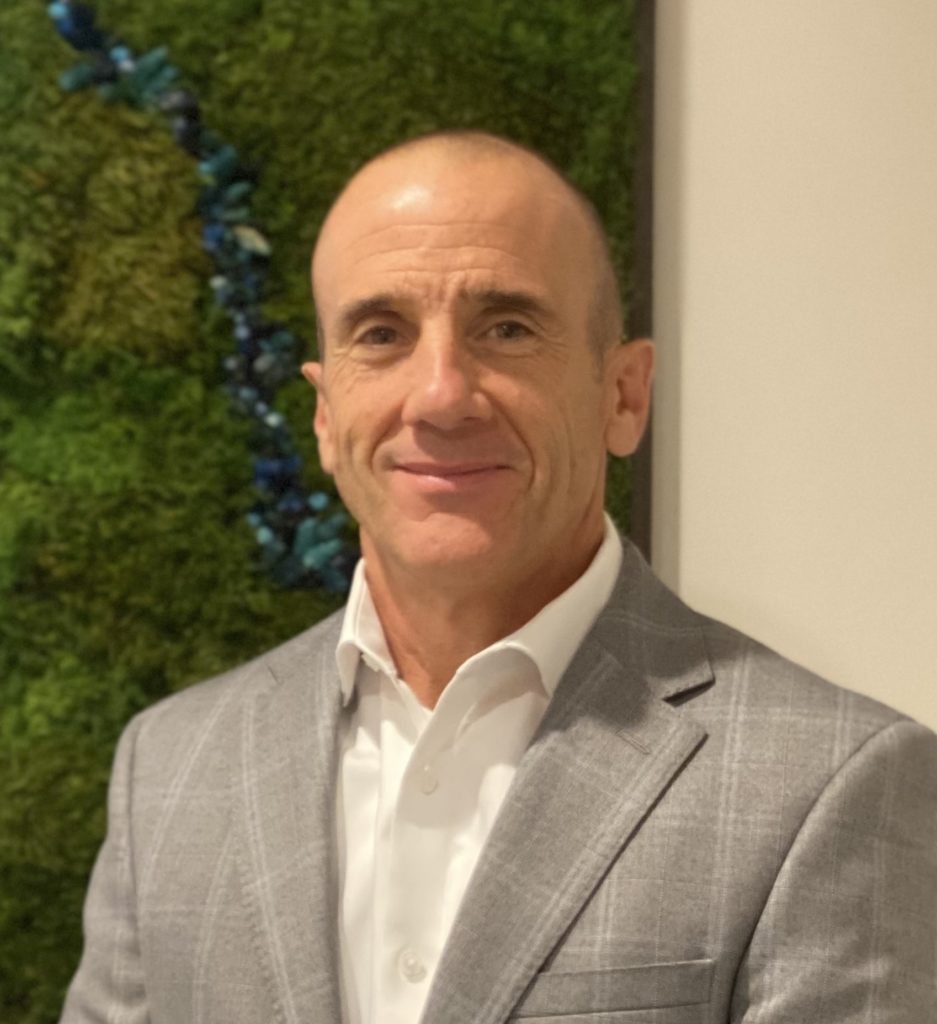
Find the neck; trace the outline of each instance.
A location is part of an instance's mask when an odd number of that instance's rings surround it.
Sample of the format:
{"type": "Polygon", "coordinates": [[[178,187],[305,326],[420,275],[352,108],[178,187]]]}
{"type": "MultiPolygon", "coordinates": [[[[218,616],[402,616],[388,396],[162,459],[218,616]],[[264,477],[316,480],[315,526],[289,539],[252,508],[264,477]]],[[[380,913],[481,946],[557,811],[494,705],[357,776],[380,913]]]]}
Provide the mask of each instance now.
{"type": "Polygon", "coordinates": [[[601,543],[601,534],[575,561],[567,561],[565,571],[558,573],[552,565],[499,584],[471,570],[432,576],[390,569],[363,540],[368,586],[384,632],[385,638],[398,672],[424,706],[433,708],[460,665],[473,655],[516,631],[571,585],[586,570],[601,543]],[[469,586],[459,586],[464,579],[469,586]]]}

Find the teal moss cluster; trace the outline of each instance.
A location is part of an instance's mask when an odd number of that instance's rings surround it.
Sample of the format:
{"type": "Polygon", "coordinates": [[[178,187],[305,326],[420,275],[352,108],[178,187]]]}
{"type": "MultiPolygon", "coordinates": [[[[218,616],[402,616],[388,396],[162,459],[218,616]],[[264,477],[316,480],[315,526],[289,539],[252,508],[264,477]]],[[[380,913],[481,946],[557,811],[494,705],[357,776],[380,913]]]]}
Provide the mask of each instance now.
{"type": "MultiPolygon", "coordinates": [[[[16,1024],[53,1022],[80,950],[80,907],[94,853],[103,836],[105,790],[115,738],[131,714],[168,693],[224,669],[296,632],[336,607],[337,598],[320,592],[279,590],[257,569],[256,548],[243,516],[254,500],[246,422],[231,414],[220,362],[231,350],[230,329],[213,304],[194,206],[198,188],[193,161],[175,145],[159,118],[100,100],[92,91],[65,96],[56,81],[76,56],[56,35],[40,1],[4,0],[0,7],[0,576],[0,1019],[16,1024]]],[[[633,213],[629,186],[636,142],[634,11],[623,1],[481,0],[468,6],[436,0],[163,0],[158,4],[100,0],[97,19],[140,53],[163,44],[200,100],[205,121],[259,169],[252,209],[274,248],[264,312],[313,343],[306,265],[318,224],[340,183],[369,155],[404,137],[443,126],[481,127],[513,136],[546,152],[592,196],[610,228],[627,295],[633,213]]],[[[301,448],[309,489],[326,487],[310,438],[311,394],[299,380],[281,391],[278,402],[301,448]]],[[[618,468],[609,507],[626,520],[628,472],[618,468]]]]}

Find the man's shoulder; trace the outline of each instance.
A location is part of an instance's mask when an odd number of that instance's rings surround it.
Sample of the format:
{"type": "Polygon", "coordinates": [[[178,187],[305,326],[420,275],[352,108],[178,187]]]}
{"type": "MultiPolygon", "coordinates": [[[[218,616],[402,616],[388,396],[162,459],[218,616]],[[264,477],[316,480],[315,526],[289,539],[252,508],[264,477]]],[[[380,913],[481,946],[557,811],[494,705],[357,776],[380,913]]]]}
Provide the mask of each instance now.
{"type": "Polygon", "coordinates": [[[730,729],[735,737],[780,736],[791,748],[816,743],[823,747],[854,748],[875,733],[910,719],[885,704],[826,679],[739,630],[691,608],[669,589],[631,548],[627,548],[622,578],[608,609],[606,643],[612,646],[622,637],[626,641],[617,648],[620,655],[637,659],[654,695],[681,706],[709,730],[722,733],[730,729]]]}
{"type": "Polygon", "coordinates": [[[900,736],[907,731],[928,734],[930,743],[937,740],[930,731],[901,712],[873,698],[829,680],[786,657],[765,644],[721,622],[701,615],[698,619],[712,668],[713,685],[693,703],[692,713],[705,720],[708,727],[724,736],[745,737],[751,746],[760,748],[765,754],[781,754],[778,744],[783,744],[786,757],[829,757],[838,762],[847,760],[878,734],[897,729],[900,736]]]}
{"type": "Polygon", "coordinates": [[[156,742],[167,754],[175,746],[184,748],[209,729],[219,727],[249,704],[263,697],[299,674],[305,673],[312,685],[329,685],[338,680],[317,678],[317,668],[324,663],[334,665],[334,653],[343,612],[339,610],[303,632],[239,665],[163,698],[138,714],[127,727],[127,733],[140,735],[156,742]]]}
{"type": "Polygon", "coordinates": [[[633,633],[625,649],[638,657],[649,690],[676,713],[703,728],[706,739],[687,776],[699,792],[710,792],[730,779],[744,778],[753,792],[783,784],[791,802],[805,812],[835,777],[866,764],[898,765],[894,770],[921,786],[932,786],[937,779],[937,737],[930,729],[884,703],[825,678],[738,629],[693,610],[655,578],[642,582],[640,605],[617,617],[619,628],[633,633]]]}
{"type": "Polygon", "coordinates": [[[871,725],[885,725],[907,717],[888,705],[824,677],[780,653],[768,645],[720,621],[700,615],[701,626],[716,676],[733,691],[743,690],[749,700],[768,706],[793,703],[805,714],[851,715],[867,721],[871,725]]]}

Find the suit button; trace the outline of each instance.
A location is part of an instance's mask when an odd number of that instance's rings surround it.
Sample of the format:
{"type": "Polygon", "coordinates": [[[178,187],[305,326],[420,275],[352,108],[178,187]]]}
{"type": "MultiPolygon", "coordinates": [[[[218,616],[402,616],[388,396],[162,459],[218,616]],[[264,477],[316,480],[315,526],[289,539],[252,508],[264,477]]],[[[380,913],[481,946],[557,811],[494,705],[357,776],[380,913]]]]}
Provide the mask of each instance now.
{"type": "Polygon", "coordinates": [[[419,780],[419,784],[421,792],[426,795],[430,795],[437,789],[438,783],[438,777],[431,766],[426,765],[420,770],[419,780]]]}
{"type": "Polygon", "coordinates": [[[406,980],[416,983],[424,979],[427,972],[425,966],[415,951],[409,948],[405,948],[399,955],[399,968],[401,973],[406,980]]]}

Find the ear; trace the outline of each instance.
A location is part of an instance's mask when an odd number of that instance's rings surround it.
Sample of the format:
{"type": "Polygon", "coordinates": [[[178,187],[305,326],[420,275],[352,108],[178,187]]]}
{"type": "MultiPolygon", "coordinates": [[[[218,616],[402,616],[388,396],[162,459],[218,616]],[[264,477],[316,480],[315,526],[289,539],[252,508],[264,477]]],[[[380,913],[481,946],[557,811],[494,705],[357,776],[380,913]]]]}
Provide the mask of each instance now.
{"type": "Polygon", "coordinates": [[[649,415],[654,365],[654,345],[650,339],[637,339],[616,347],[607,353],[604,372],[607,399],[605,440],[608,451],[615,456],[630,456],[637,448],[645,429],[649,415]]]}
{"type": "Polygon", "coordinates": [[[330,474],[334,472],[334,448],[332,440],[330,409],[324,384],[323,365],[318,362],[307,362],[302,365],[301,370],[304,377],[316,389],[316,405],[313,426],[317,439],[320,465],[324,471],[330,474]]]}

